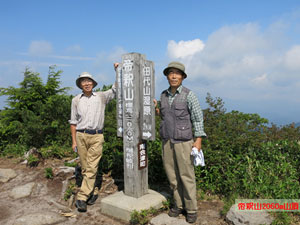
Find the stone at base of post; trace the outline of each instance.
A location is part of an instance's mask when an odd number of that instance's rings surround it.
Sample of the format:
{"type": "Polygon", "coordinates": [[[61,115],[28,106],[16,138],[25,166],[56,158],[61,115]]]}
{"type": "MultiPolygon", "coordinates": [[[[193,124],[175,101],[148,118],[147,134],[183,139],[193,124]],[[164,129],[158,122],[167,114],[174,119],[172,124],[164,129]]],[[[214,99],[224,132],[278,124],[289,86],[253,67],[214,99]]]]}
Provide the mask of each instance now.
{"type": "Polygon", "coordinates": [[[167,200],[164,196],[157,192],[149,189],[148,193],[139,198],[135,198],[127,195],[125,195],[123,191],[115,193],[106,197],[101,200],[101,213],[112,216],[116,218],[124,220],[130,222],[131,214],[134,210],[138,211],[150,209],[151,207],[157,209],[161,208],[163,206],[162,202],[167,200]]]}

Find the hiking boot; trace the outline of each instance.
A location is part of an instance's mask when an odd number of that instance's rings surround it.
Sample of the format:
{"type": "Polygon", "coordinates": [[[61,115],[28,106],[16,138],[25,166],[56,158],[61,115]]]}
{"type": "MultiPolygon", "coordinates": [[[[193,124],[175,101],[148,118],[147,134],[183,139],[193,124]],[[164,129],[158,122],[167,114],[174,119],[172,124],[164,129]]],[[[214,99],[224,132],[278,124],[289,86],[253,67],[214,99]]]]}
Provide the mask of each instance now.
{"type": "Polygon", "coordinates": [[[175,207],[173,209],[172,207],[169,211],[168,215],[171,217],[177,217],[181,214],[183,213],[183,209],[182,209],[175,207]]]}
{"type": "Polygon", "coordinates": [[[98,195],[91,195],[87,201],[87,205],[91,205],[95,204],[96,201],[98,197],[98,195]]]}
{"type": "Polygon", "coordinates": [[[195,223],[197,219],[197,212],[195,213],[187,213],[186,220],[188,223],[195,223]]]}
{"type": "Polygon", "coordinates": [[[86,212],[87,210],[87,206],[85,201],[81,200],[76,200],[75,205],[79,212],[86,212]]]}

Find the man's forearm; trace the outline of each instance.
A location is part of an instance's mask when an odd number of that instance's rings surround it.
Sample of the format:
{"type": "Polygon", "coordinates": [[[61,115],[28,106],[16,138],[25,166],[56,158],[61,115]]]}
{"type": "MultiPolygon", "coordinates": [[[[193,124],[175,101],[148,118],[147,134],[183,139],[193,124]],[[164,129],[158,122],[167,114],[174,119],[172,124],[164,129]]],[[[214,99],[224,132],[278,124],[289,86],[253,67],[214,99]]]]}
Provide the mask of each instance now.
{"type": "Polygon", "coordinates": [[[76,125],[72,124],[70,126],[72,138],[72,146],[76,146],[76,125]]]}
{"type": "Polygon", "coordinates": [[[202,138],[200,137],[196,137],[196,138],[193,145],[195,147],[198,149],[199,152],[202,147],[202,138]]]}

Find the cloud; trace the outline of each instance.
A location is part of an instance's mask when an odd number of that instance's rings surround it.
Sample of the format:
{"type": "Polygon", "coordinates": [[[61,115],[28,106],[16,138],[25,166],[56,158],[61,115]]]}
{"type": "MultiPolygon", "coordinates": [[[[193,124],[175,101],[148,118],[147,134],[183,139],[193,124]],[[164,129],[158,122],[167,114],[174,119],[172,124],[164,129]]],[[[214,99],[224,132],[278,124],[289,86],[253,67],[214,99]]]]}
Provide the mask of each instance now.
{"type": "Polygon", "coordinates": [[[88,61],[95,60],[95,57],[90,57],[74,56],[70,56],[54,55],[50,55],[47,57],[52,58],[58,59],[69,60],[75,60],[84,61],[88,61]]]}
{"type": "Polygon", "coordinates": [[[48,67],[54,65],[58,66],[59,67],[68,67],[73,65],[67,64],[58,63],[50,62],[46,62],[28,61],[23,61],[13,60],[11,61],[0,61],[0,66],[13,67],[19,67],[23,69],[27,67],[48,67]]]}
{"type": "Polygon", "coordinates": [[[286,55],[285,56],[285,63],[288,69],[293,70],[300,70],[300,45],[296,45],[292,47],[291,48],[291,49],[287,51],[286,55]]]}
{"type": "Polygon", "coordinates": [[[269,82],[269,81],[266,73],[262,75],[254,78],[250,81],[253,83],[253,84],[258,86],[259,85],[263,86],[264,88],[269,82]]]}
{"type": "MultiPolygon", "coordinates": [[[[46,58],[60,59],[65,60],[70,60],[87,61],[91,61],[97,59],[94,57],[90,57],[80,56],[76,56],[60,55],[44,55],[41,57],[46,58]]],[[[34,56],[27,53],[18,53],[19,55],[28,56],[34,56]]]]}
{"type": "Polygon", "coordinates": [[[115,47],[108,55],[108,60],[111,62],[116,62],[120,61],[122,55],[127,53],[127,51],[122,47],[115,47]]]}
{"type": "Polygon", "coordinates": [[[127,52],[124,48],[120,47],[115,47],[109,52],[102,52],[98,53],[96,58],[94,62],[94,66],[99,67],[101,67],[109,62],[109,63],[120,62],[121,62],[121,56],[127,52]]]}
{"type": "Polygon", "coordinates": [[[81,49],[80,45],[76,44],[77,45],[73,45],[66,48],[66,52],[71,53],[69,54],[80,53],[82,51],[82,47],[81,49]]]}
{"type": "Polygon", "coordinates": [[[190,56],[192,56],[198,52],[202,51],[204,47],[204,43],[199,39],[194,39],[196,40],[184,41],[180,41],[177,43],[173,40],[169,41],[168,44],[168,54],[170,58],[184,58],[190,56]]]}
{"type": "Polygon", "coordinates": [[[32,41],[30,44],[29,49],[28,51],[30,55],[35,56],[45,56],[51,54],[53,50],[51,43],[46,41],[32,41]]]}
{"type": "Polygon", "coordinates": [[[111,51],[107,52],[102,51],[97,54],[97,56],[93,62],[93,66],[92,69],[95,70],[95,77],[99,82],[101,87],[102,84],[113,84],[115,80],[115,73],[113,67],[113,63],[116,62],[121,62],[122,58],[122,55],[127,53],[127,51],[122,47],[114,47],[111,51]]]}
{"type": "MultiPolygon", "coordinates": [[[[72,55],[61,55],[53,54],[53,50],[52,45],[50,42],[44,41],[32,41],[30,44],[28,52],[22,52],[17,54],[25,56],[31,56],[35,57],[36,56],[46,58],[58,59],[62,60],[66,60],[87,61],[92,61],[96,59],[95,57],[79,56],[74,56],[73,54],[77,53],[77,54],[81,52],[82,49],[81,49],[80,45],[76,45],[70,46],[65,49],[65,53],[66,52],[72,55]]],[[[57,62],[56,65],[58,64],[57,62]]],[[[60,64],[63,65],[65,64],[60,64]]]]}
{"type": "Polygon", "coordinates": [[[293,28],[282,20],[272,24],[264,29],[255,23],[239,24],[222,27],[211,34],[205,42],[198,39],[190,40],[184,40],[177,42],[170,40],[167,46],[167,54],[171,60],[177,59],[185,64],[188,76],[184,83],[197,93],[204,94],[209,91],[213,96],[218,96],[233,102],[238,102],[240,108],[249,109],[252,107],[257,109],[271,102],[274,106],[273,110],[278,109],[278,104],[287,105],[299,102],[300,88],[300,41],[296,39],[290,42],[293,28]],[[200,41],[203,43],[203,48],[195,48],[193,53],[187,46],[200,41]]]}
{"type": "Polygon", "coordinates": [[[188,74],[190,79],[202,80],[207,84],[213,84],[221,82],[225,82],[229,83],[236,82],[241,82],[245,87],[249,85],[251,81],[254,81],[263,74],[268,74],[268,80],[275,86],[282,84],[282,78],[287,81],[283,84],[290,84],[300,79],[294,75],[296,71],[300,71],[300,45],[296,45],[288,47],[282,49],[283,43],[278,43],[279,40],[273,41],[269,39],[271,33],[276,33],[276,26],[272,26],[265,30],[261,30],[257,24],[249,23],[223,27],[210,35],[207,40],[203,49],[194,53],[195,54],[185,56],[174,53],[174,49],[170,48],[170,43],[175,43],[171,46],[185,46],[185,43],[192,43],[196,40],[180,41],[177,45],[174,41],[169,41],[168,46],[168,55],[172,55],[174,59],[179,59],[186,64],[188,74]],[[281,47],[277,48],[279,44],[281,47]]]}

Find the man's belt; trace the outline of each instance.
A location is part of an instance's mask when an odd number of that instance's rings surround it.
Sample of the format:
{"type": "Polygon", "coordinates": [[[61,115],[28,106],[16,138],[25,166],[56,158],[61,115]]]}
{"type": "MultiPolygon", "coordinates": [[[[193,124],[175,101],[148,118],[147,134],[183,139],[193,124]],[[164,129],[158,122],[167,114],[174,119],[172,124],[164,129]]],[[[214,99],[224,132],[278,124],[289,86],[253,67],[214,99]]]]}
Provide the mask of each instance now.
{"type": "Polygon", "coordinates": [[[95,130],[84,129],[80,130],[75,130],[82,133],[93,134],[103,134],[103,130],[95,130]]]}

